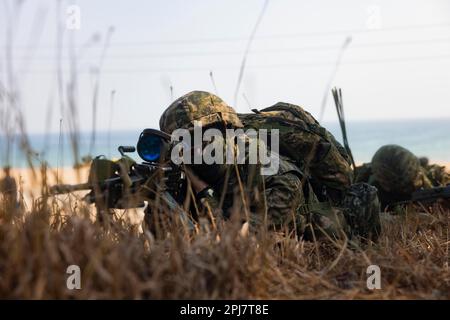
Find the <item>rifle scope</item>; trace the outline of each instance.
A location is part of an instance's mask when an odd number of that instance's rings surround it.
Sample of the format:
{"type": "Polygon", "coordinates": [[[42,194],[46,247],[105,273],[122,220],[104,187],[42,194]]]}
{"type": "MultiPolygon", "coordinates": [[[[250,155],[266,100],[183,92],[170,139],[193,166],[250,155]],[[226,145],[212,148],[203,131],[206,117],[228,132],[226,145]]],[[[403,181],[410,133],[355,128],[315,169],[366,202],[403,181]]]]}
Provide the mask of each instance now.
{"type": "Polygon", "coordinates": [[[168,148],[170,142],[171,136],[161,131],[154,129],[145,129],[140,135],[137,145],[137,151],[139,155],[144,161],[149,162],[158,162],[162,161],[161,156],[164,156],[168,148]]]}

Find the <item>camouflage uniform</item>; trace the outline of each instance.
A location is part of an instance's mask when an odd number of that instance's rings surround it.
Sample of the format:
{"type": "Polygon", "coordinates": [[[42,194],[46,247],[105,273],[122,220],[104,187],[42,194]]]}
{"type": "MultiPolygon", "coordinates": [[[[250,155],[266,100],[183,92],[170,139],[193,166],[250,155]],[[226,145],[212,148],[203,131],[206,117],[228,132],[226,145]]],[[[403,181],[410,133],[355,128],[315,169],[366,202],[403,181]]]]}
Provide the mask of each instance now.
{"type": "Polygon", "coordinates": [[[351,187],[352,173],[344,150],[331,135],[317,123],[312,116],[299,107],[281,103],[257,113],[251,115],[237,114],[217,96],[206,92],[193,91],[178,99],[167,108],[160,120],[160,129],[170,134],[177,128],[192,128],[195,121],[200,121],[205,126],[230,128],[280,129],[285,145],[280,147],[279,170],[275,175],[261,176],[260,171],[261,165],[243,164],[226,165],[226,173],[218,178],[213,174],[203,175],[202,179],[209,184],[211,191],[201,196],[203,208],[210,209],[217,216],[223,216],[227,218],[236,213],[245,214],[250,221],[257,223],[266,219],[270,226],[280,229],[284,227],[296,228],[298,233],[308,237],[313,232],[318,236],[322,232],[335,237],[341,236],[343,231],[349,236],[356,234],[366,237],[375,236],[379,231],[379,219],[369,227],[364,221],[370,221],[363,214],[356,217],[349,212],[349,208],[361,212],[360,207],[370,201],[374,207],[369,210],[373,216],[374,209],[378,215],[376,191],[364,199],[360,196],[361,186],[351,187]],[[294,110],[303,120],[303,129],[297,133],[292,128],[293,123],[300,129],[301,125],[290,109],[294,110]],[[324,187],[329,194],[335,196],[334,201],[319,201],[317,191],[320,187],[319,197],[325,197],[324,187]],[[283,126],[271,126],[270,119],[282,119],[283,126]],[[340,208],[331,204],[348,204],[347,208],[340,208]],[[295,145],[296,150],[286,148],[295,145]],[[280,112],[278,107],[285,108],[280,112]],[[352,229],[348,222],[353,223],[352,229]]]}
{"type": "Polygon", "coordinates": [[[423,158],[419,159],[412,153],[408,150],[398,145],[386,145],[381,147],[374,155],[372,161],[356,168],[355,175],[357,182],[366,182],[377,187],[379,196],[382,206],[385,206],[410,199],[412,192],[419,189],[445,185],[450,182],[450,175],[445,170],[445,168],[434,164],[429,165],[427,159],[423,158]]]}
{"type": "Polygon", "coordinates": [[[431,164],[423,167],[425,171],[427,177],[433,186],[445,186],[449,184],[450,184],[450,173],[446,171],[446,170],[444,166],[440,166],[436,164],[431,164]]]}
{"type": "Polygon", "coordinates": [[[324,128],[307,112],[302,107],[286,103],[280,102],[270,107],[259,111],[254,114],[238,114],[245,128],[262,129],[278,129],[280,133],[280,153],[290,157],[308,177],[317,195],[321,201],[329,199],[338,205],[353,181],[353,172],[350,165],[350,159],[346,151],[336,140],[333,135],[324,128]]]}

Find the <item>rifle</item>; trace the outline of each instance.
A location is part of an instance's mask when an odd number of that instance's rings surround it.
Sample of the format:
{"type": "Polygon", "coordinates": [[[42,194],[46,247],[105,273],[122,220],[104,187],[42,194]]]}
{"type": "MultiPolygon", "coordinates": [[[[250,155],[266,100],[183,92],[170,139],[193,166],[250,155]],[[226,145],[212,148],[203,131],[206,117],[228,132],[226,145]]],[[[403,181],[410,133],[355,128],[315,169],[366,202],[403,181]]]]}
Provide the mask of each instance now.
{"type": "Polygon", "coordinates": [[[411,197],[411,201],[415,202],[419,202],[428,203],[436,201],[440,199],[450,199],[450,183],[449,185],[440,187],[435,187],[427,189],[424,189],[418,190],[412,193],[411,197]]]}
{"type": "Polygon", "coordinates": [[[83,200],[90,204],[94,203],[100,210],[137,208],[144,207],[146,200],[154,199],[158,194],[171,210],[176,210],[183,186],[185,178],[179,167],[166,159],[171,148],[170,135],[155,129],[145,129],[139,136],[137,147],[131,146],[119,146],[118,150],[121,155],[119,160],[113,161],[100,156],[93,159],[90,168],[88,182],[74,185],[60,184],[51,187],[49,191],[53,195],[69,193],[76,191],[89,190],[88,194],[84,196],[83,200]],[[126,154],[135,152],[136,148],[139,155],[145,162],[138,163],[126,154]]]}
{"type": "Polygon", "coordinates": [[[434,202],[441,200],[450,200],[450,183],[446,186],[442,186],[416,190],[409,196],[404,199],[400,200],[394,201],[386,205],[386,208],[392,208],[413,203],[421,203],[427,205],[431,204],[434,202]]]}

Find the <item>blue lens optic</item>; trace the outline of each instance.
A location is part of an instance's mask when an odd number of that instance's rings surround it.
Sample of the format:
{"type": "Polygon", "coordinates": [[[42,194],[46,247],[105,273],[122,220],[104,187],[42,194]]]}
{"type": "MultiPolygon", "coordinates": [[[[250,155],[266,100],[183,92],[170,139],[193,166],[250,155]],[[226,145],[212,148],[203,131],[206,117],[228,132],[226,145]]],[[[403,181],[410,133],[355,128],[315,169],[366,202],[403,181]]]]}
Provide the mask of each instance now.
{"type": "Polygon", "coordinates": [[[144,160],[148,162],[156,162],[160,159],[162,146],[162,138],[155,135],[144,135],[139,139],[137,147],[140,157],[144,160]]]}

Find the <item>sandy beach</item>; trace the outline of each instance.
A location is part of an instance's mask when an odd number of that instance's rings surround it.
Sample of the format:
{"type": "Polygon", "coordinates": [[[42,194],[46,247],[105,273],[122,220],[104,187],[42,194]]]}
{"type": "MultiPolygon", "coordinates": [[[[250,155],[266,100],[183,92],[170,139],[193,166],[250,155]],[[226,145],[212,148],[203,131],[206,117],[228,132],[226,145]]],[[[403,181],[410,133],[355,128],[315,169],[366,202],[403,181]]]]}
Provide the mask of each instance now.
{"type": "MultiPolygon", "coordinates": [[[[44,181],[42,172],[37,167],[34,171],[29,168],[11,168],[11,175],[17,180],[19,191],[22,196],[27,208],[31,208],[33,201],[39,198],[42,192],[43,181],[44,181]]],[[[78,169],[75,169],[71,167],[65,167],[57,170],[54,168],[50,168],[47,170],[46,179],[48,187],[57,184],[75,184],[87,182],[89,173],[89,166],[85,166],[78,169]]],[[[131,224],[140,224],[143,217],[143,208],[137,208],[134,210],[128,210],[126,216],[131,224]]],[[[72,193],[76,198],[81,199],[89,191],[79,191],[72,193]]],[[[59,196],[55,196],[65,200],[64,194],[59,196]]],[[[3,173],[0,177],[3,177],[3,173]]]]}
{"type": "MultiPolygon", "coordinates": [[[[44,176],[40,168],[34,168],[34,171],[30,168],[11,168],[11,176],[14,177],[17,183],[19,192],[22,194],[26,204],[30,207],[32,201],[41,195],[44,180],[49,187],[56,184],[74,184],[86,182],[88,177],[89,167],[83,167],[77,170],[71,167],[57,168],[48,168],[45,177],[44,176]]],[[[3,176],[3,172],[1,172],[0,177],[1,179],[3,176]]]]}
{"type": "MultiPolygon", "coordinates": [[[[79,169],[75,169],[71,167],[66,167],[57,169],[55,168],[48,168],[45,177],[48,185],[53,185],[58,183],[71,184],[81,183],[86,182],[88,177],[89,167],[86,166],[79,169]]],[[[43,181],[43,173],[40,168],[36,168],[33,170],[30,168],[11,168],[11,174],[22,187],[25,192],[39,192],[43,181]]]]}

